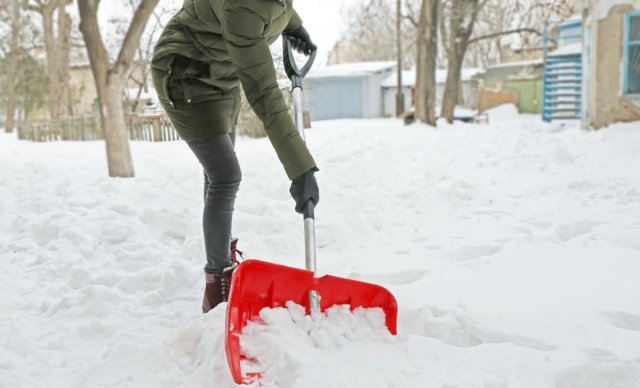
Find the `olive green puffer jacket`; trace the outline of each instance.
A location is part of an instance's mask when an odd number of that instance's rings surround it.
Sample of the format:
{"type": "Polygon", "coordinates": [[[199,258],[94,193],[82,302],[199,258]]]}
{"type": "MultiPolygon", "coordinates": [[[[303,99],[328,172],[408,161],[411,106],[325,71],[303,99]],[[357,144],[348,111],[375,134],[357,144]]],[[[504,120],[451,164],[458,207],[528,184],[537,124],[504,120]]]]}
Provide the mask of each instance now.
{"type": "Polygon", "coordinates": [[[268,136],[290,180],[317,166],[296,129],[278,84],[272,56],[269,47],[284,30],[293,30],[301,26],[302,22],[292,6],[292,0],[185,0],[182,8],[166,26],[155,48],[151,66],[163,69],[171,54],[177,54],[209,64],[209,79],[196,90],[188,91],[192,98],[210,95],[212,88],[227,92],[241,84],[251,106],[263,123],[268,136]]]}

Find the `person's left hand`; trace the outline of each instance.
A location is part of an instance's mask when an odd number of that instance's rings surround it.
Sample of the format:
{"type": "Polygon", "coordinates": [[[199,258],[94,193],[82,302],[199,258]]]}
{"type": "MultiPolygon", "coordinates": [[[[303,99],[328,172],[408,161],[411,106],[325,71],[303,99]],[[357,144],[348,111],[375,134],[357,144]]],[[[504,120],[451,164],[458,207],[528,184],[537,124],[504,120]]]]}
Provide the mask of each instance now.
{"type": "Polygon", "coordinates": [[[303,53],[306,55],[310,55],[311,52],[317,49],[317,47],[311,40],[309,35],[304,26],[300,26],[298,29],[291,31],[284,31],[282,34],[285,39],[289,37],[293,48],[299,53],[303,53]]]}

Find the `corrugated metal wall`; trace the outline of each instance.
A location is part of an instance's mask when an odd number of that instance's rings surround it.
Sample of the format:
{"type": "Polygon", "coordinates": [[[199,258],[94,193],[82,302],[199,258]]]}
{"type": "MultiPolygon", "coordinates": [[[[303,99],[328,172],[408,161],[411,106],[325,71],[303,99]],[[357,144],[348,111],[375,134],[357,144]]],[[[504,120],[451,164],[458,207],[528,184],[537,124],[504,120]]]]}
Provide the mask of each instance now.
{"type": "Polygon", "coordinates": [[[310,114],[312,120],[323,120],[343,118],[364,118],[363,103],[363,82],[365,78],[345,78],[323,79],[309,79],[305,81],[305,88],[304,93],[308,103],[310,114]]]}

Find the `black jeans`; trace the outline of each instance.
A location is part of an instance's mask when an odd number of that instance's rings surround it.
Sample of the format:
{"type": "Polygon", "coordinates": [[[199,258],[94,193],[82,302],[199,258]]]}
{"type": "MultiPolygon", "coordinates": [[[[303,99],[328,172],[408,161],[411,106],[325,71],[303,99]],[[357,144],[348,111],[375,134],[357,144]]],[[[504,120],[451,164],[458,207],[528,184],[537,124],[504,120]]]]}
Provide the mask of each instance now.
{"type": "Polygon", "coordinates": [[[215,273],[221,273],[224,268],[230,265],[230,244],[232,224],[232,218],[235,200],[241,180],[241,172],[238,160],[234,150],[235,138],[235,130],[231,133],[187,141],[188,145],[200,162],[204,170],[204,201],[203,224],[205,247],[207,262],[204,272],[215,273]]]}

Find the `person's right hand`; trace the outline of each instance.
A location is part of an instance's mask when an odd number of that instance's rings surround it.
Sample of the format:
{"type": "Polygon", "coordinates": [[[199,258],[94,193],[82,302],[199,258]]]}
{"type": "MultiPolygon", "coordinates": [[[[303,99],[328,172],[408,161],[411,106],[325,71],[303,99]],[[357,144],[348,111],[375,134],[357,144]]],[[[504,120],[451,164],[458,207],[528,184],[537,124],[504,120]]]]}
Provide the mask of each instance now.
{"type": "Polygon", "coordinates": [[[316,169],[310,169],[301,175],[293,179],[290,188],[290,193],[296,204],[295,211],[301,214],[303,213],[306,203],[310,200],[317,206],[319,202],[319,188],[314,174],[316,169]]]}

